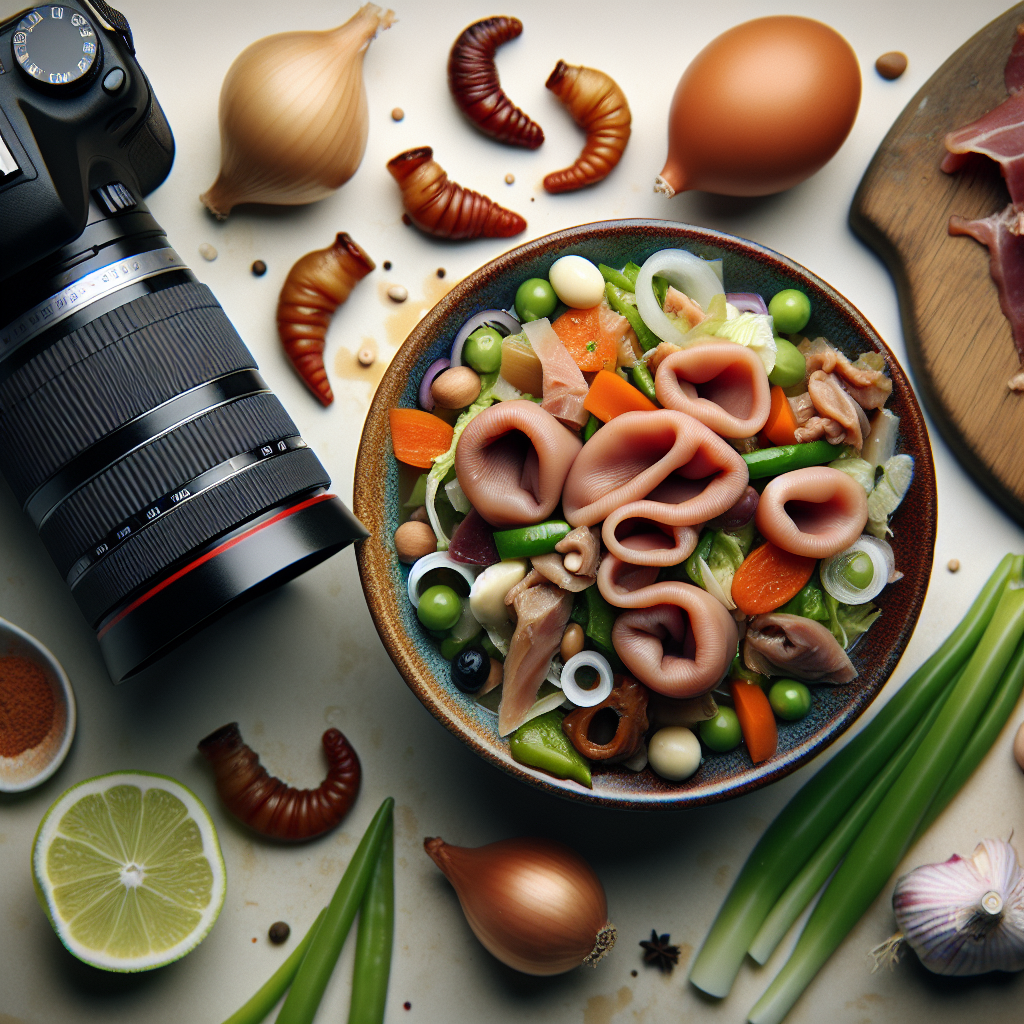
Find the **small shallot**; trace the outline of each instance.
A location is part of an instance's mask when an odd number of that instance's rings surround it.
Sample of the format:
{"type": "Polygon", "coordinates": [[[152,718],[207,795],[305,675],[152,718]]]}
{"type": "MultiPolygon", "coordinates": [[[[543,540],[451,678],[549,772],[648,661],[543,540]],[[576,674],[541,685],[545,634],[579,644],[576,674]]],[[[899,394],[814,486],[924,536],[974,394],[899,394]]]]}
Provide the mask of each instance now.
{"type": "Polygon", "coordinates": [[[281,290],[277,312],[278,332],[286,354],[301,378],[325,407],[333,402],[333,393],[327,377],[323,356],[327,331],[336,309],[347,300],[355,284],[375,268],[374,262],[347,233],[340,233],[330,248],[309,252],[293,265],[281,290]]]}
{"type": "Polygon", "coordinates": [[[495,63],[495,54],[498,47],[522,34],[522,22],[513,17],[495,16],[472,24],[461,33],[451,49],[448,67],[449,86],[454,99],[465,116],[485,134],[503,143],[534,149],[542,144],[544,137],[542,129],[508,99],[501,87],[495,63]]]}
{"type": "Polygon", "coordinates": [[[546,191],[555,194],[576,190],[603,180],[620,161],[631,132],[631,114],[625,95],[611,77],[600,71],[580,66],[571,66],[560,60],[545,85],[562,101],[575,121],[587,134],[585,146],[572,166],[546,176],[543,183],[546,191]]]}
{"type": "Polygon", "coordinates": [[[520,215],[502,207],[483,195],[462,187],[449,179],[446,173],[433,158],[431,147],[422,147],[401,153],[388,162],[387,167],[401,188],[403,204],[412,223],[426,233],[437,237],[457,240],[481,237],[510,237],[524,231],[527,223],[520,215]]]}
{"type": "Polygon", "coordinates": [[[455,889],[469,925],[482,944],[503,963],[526,974],[546,976],[563,973],[585,963],[595,965],[614,945],[617,930],[608,922],[605,892],[593,869],[576,852],[562,844],[542,838],[510,839],[475,848],[452,847],[439,838],[426,838],[423,847],[455,889]]]}
{"type": "Polygon", "coordinates": [[[213,732],[198,744],[198,748],[214,768],[217,791],[226,808],[240,821],[262,835],[276,839],[298,841],[311,839],[335,828],[349,811],[359,791],[361,770],[357,755],[344,736],[335,728],[325,731],[322,740],[329,767],[327,776],[317,789],[299,790],[270,775],[260,763],[258,755],[243,741],[237,723],[231,723],[213,732]]]}

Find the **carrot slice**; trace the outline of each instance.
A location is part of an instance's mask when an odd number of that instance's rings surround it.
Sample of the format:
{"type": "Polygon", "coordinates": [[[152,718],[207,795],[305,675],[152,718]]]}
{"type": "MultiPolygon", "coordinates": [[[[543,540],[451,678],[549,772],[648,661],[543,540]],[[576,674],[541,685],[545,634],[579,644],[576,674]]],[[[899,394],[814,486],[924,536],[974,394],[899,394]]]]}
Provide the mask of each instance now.
{"type": "Polygon", "coordinates": [[[403,463],[425,469],[430,469],[434,458],[447,452],[451,445],[454,434],[453,427],[438,417],[422,410],[401,408],[391,408],[389,412],[392,444],[395,457],[403,463]]]}
{"type": "Polygon", "coordinates": [[[623,412],[634,411],[654,411],[658,407],[637,389],[615,373],[605,370],[600,370],[595,377],[584,402],[584,409],[606,423],[623,412]]]}
{"type": "Polygon", "coordinates": [[[618,347],[614,338],[602,327],[602,305],[598,304],[589,310],[570,309],[550,325],[582,372],[593,372],[601,370],[614,370],[617,362],[618,347]]]}
{"type": "Polygon", "coordinates": [[[782,388],[776,385],[771,388],[771,402],[769,415],[762,432],[766,437],[776,445],[788,445],[797,443],[795,435],[795,431],[798,425],[789,402],[782,388]]]}
{"type": "Polygon", "coordinates": [[[788,552],[767,541],[748,555],[734,575],[732,586],[732,598],[740,610],[748,616],[770,612],[782,606],[799,592],[809,581],[816,565],[816,559],[788,552]]]}
{"type": "Polygon", "coordinates": [[[756,764],[768,759],[776,752],[778,737],[776,722],[768,699],[761,687],[755,684],[742,681],[733,681],[730,686],[736,712],[740,725],[743,737],[752,761],[756,764]]]}

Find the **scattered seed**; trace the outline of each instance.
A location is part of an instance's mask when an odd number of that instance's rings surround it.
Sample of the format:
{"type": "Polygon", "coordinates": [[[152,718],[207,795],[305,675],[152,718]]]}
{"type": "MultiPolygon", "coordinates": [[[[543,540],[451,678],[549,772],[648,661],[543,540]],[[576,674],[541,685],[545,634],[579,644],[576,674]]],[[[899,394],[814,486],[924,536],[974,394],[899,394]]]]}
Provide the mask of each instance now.
{"type": "Polygon", "coordinates": [[[412,221],[408,213],[403,213],[402,218],[402,222],[407,226],[412,226],[412,221]]]}
{"type": "Polygon", "coordinates": [[[631,976],[635,978],[636,977],[638,976],[638,972],[635,969],[630,972],[631,976]]]}
{"type": "Polygon", "coordinates": [[[284,943],[288,938],[290,934],[290,927],[286,922],[278,921],[271,925],[268,931],[268,936],[271,942],[278,944],[284,943]]]}
{"type": "Polygon", "coordinates": [[[369,367],[375,362],[377,353],[375,345],[367,342],[357,351],[357,360],[363,367],[369,367]]]}
{"type": "Polygon", "coordinates": [[[893,80],[901,76],[905,71],[908,65],[908,59],[904,53],[896,51],[891,51],[882,55],[876,60],[875,67],[880,76],[888,80],[893,80]]]}
{"type": "Polygon", "coordinates": [[[388,272],[392,267],[391,261],[387,260],[383,262],[383,269],[388,272]]]}
{"type": "Polygon", "coordinates": [[[506,184],[510,185],[515,182],[515,177],[511,172],[505,175],[505,179],[506,184]]]}
{"type": "Polygon", "coordinates": [[[261,260],[256,260],[252,265],[251,270],[254,276],[261,277],[267,272],[267,266],[265,262],[261,260]]]}
{"type": "Polygon", "coordinates": [[[960,564],[959,560],[954,558],[950,560],[947,565],[948,570],[952,573],[956,573],[960,568],[960,564]]]}
{"type": "Polygon", "coordinates": [[[211,244],[205,242],[199,245],[198,250],[201,256],[208,261],[212,261],[216,259],[218,255],[217,249],[211,244]]]}
{"type": "Polygon", "coordinates": [[[445,268],[437,268],[436,275],[439,279],[443,279],[446,275],[445,268]]]}
{"type": "Polygon", "coordinates": [[[408,297],[408,291],[403,285],[392,285],[388,290],[387,294],[392,301],[399,303],[406,301],[408,297]]]}
{"type": "Polygon", "coordinates": [[[403,1007],[406,1011],[411,1010],[411,1002],[407,1001],[403,1003],[403,1007]]]}
{"type": "Polygon", "coordinates": [[[532,202],[536,201],[535,200],[535,197],[531,197],[530,200],[532,202]]]}
{"type": "Polygon", "coordinates": [[[405,115],[403,109],[399,107],[397,107],[392,110],[391,115],[392,121],[399,122],[403,120],[405,115]]]}
{"type": "Polygon", "coordinates": [[[251,942],[255,944],[258,940],[257,937],[253,937],[251,940],[251,942]]]}

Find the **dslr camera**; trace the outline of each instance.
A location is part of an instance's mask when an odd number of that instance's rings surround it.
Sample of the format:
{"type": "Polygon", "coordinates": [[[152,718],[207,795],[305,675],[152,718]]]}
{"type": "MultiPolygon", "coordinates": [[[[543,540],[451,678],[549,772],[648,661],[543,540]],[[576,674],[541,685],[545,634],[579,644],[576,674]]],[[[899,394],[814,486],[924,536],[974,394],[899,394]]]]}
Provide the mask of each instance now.
{"type": "Polygon", "coordinates": [[[331,480],[270,388],[212,292],[192,275],[142,200],[168,176],[175,148],[168,122],[136,57],[131,30],[123,16],[101,0],[77,0],[31,8],[0,24],[0,468],[96,635],[113,680],[131,676],[238,603],[283,583],[367,533],[340,500],[327,491],[331,480]]]}

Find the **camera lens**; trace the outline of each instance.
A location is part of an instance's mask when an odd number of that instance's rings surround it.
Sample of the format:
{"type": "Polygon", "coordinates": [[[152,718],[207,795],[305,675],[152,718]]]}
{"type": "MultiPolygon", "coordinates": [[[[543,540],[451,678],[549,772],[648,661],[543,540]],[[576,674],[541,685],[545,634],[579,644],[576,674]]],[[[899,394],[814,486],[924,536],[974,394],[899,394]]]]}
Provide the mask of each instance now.
{"type": "Polygon", "coordinates": [[[0,285],[4,326],[0,328],[0,467],[100,642],[110,673],[117,681],[135,673],[231,607],[302,572],[366,533],[342,503],[326,491],[330,478],[260,374],[254,360],[210,290],[195,280],[148,211],[123,184],[113,183],[95,193],[87,228],[79,240],[0,285]]]}

